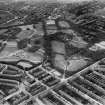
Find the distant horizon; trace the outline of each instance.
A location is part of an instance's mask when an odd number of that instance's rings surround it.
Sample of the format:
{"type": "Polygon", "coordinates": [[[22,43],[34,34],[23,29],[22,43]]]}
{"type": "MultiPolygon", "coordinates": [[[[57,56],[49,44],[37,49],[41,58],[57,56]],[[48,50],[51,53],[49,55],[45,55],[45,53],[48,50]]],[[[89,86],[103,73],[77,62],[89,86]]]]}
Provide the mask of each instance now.
{"type": "Polygon", "coordinates": [[[59,2],[69,2],[67,3],[72,2],[78,2],[89,1],[93,1],[91,0],[56,0],[59,2]]]}
{"type": "Polygon", "coordinates": [[[15,2],[26,1],[31,2],[31,1],[35,2],[33,1],[38,2],[45,2],[43,1],[48,2],[46,1],[51,2],[67,2],[65,3],[74,2],[78,2],[89,1],[93,1],[91,0],[0,0],[2,2],[15,2]]]}
{"type": "Polygon", "coordinates": [[[45,2],[48,3],[46,2],[51,3],[57,3],[55,2],[60,3],[79,3],[87,1],[94,1],[105,2],[105,0],[0,0],[0,2],[8,3],[17,2],[24,2],[29,3],[33,2],[31,3],[37,2],[35,3],[45,2]]]}

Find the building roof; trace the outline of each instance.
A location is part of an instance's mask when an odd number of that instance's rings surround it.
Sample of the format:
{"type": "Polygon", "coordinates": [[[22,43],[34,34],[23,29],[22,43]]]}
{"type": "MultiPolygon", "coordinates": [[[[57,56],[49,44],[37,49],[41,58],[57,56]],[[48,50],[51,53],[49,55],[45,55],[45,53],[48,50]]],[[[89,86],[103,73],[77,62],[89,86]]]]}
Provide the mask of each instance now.
{"type": "Polygon", "coordinates": [[[24,30],[20,32],[17,36],[18,39],[22,40],[27,38],[31,36],[29,35],[31,35],[35,32],[32,30],[24,30]]]}

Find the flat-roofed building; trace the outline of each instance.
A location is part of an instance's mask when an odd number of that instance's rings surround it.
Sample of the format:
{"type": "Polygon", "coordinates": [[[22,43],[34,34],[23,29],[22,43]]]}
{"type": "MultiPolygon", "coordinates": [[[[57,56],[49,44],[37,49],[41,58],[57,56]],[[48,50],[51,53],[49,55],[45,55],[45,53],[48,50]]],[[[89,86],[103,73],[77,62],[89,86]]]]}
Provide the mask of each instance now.
{"type": "Polygon", "coordinates": [[[19,28],[21,28],[23,30],[33,30],[33,25],[25,25],[23,26],[19,26],[19,28]]]}
{"type": "Polygon", "coordinates": [[[28,38],[34,33],[34,30],[24,30],[20,32],[17,36],[18,39],[21,40],[28,38]]]}

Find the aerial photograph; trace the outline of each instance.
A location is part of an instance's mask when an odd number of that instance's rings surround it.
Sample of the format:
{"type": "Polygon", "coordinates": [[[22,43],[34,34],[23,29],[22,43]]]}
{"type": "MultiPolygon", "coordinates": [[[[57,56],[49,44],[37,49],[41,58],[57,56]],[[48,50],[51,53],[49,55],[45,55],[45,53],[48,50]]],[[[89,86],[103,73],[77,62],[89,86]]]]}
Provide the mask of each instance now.
{"type": "Polygon", "coordinates": [[[0,0],[0,105],[105,105],[105,0],[0,0]]]}

